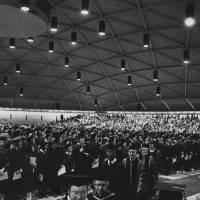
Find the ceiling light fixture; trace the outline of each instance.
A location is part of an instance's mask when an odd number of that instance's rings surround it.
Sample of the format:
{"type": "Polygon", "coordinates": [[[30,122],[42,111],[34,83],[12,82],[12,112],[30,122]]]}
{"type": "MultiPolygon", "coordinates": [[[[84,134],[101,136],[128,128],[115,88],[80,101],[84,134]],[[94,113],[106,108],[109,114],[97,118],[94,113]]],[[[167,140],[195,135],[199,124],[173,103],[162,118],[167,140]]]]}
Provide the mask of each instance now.
{"type": "Polygon", "coordinates": [[[143,44],[144,48],[149,48],[150,41],[150,37],[149,34],[145,33],[143,36],[143,44]]]}
{"type": "Polygon", "coordinates": [[[154,82],[158,82],[158,70],[154,70],[153,73],[153,80],[154,82]]]}
{"type": "Polygon", "coordinates": [[[29,6],[30,2],[29,1],[31,0],[23,0],[22,3],[22,4],[20,8],[21,11],[25,12],[25,13],[30,11],[30,7],[29,6]]]}
{"type": "Polygon", "coordinates": [[[183,53],[183,60],[184,64],[189,64],[190,62],[190,53],[188,49],[185,49],[183,53]]]}
{"type": "Polygon", "coordinates": [[[98,100],[96,99],[94,99],[94,106],[97,107],[98,105],[98,100]]]}
{"type": "Polygon", "coordinates": [[[81,5],[81,14],[84,15],[88,15],[89,13],[89,0],[82,0],[81,5]]]}
{"type": "Polygon", "coordinates": [[[100,20],[99,23],[99,30],[98,34],[101,36],[105,36],[106,35],[105,28],[105,21],[104,20],[100,20]]]}
{"type": "Polygon", "coordinates": [[[20,63],[17,63],[16,66],[16,73],[20,73],[21,71],[20,67],[21,69],[21,67],[20,63]]]}
{"type": "Polygon", "coordinates": [[[91,90],[90,89],[90,85],[87,85],[86,89],[86,93],[89,94],[90,94],[91,90]]]}
{"type": "Polygon", "coordinates": [[[129,75],[128,78],[128,86],[131,86],[133,83],[132,76],[129,75]]]}
{"type": "Polygon", "coordinates": [[[121,71],[125,71],[126,61],[125,59],[121,59],[121,71]]]}
{"type": "Polygon", "coordinates": [[[51,24],[50,31],[54,33],[56,33],[58,30],[58,20],[56,16],[52,16],[51,19],[51,24]]]}
{"type": "Polygon", "coordinates": [[[5,86],[8,85],[8,77],[6,75],[4,78],[4,84],[5,86]]]}
{"type": "Polygon", "coordinates": [[[32,37],[28,37],[27,40],[27,42],[32,43],[34,42],[34,38],[32,37]]]}
{"type": "Polygon", "coordinates": [[[188,4],[186,7],[185,13],[185,17],[184,22],[187,27],[191,27],[195,25],[196,21],[194,17],[194,5],[192,4],[188,4]]]}
{"type": "Polygon", "coordinates": [[[161,89],[160,86],[156,86],[156,96],[159,97],[161,93],[161,89]]]}
{"type": "Polygon", "coordinates": [[[9,48],[14,49],[15,49],[15,38],[10,38],[9,42],[10,40],[9,48]]]}
{"type": "Polygon", "coordinates": [[[48,49],[49,53],[54,53],[54,43],[55,42],[51,41],[49,43],[49,51],[48,49]]]}
{"type": "Polygon", "coordinates": [[[23,94],[23,88],[20,88],[20,95],[22,98],[23,94]]]}
{"type": "Polygon", "coordinates": [[[72,33],[71,31],[71,43],[72,45],[76,45],[77,43],[77,33],[73,31],[72,33]]]}
{"type": "Polygon", "coordinates": [[[69,67],[69,57],[65,57],[64,63],[65,61],[64,65],[65,67],[69,67]]]}
{"type": "Polygon", "coordinates": [[[81,79],[81,72],[79,70],[77,73],[77,81],[80,81],[81,79]]]}

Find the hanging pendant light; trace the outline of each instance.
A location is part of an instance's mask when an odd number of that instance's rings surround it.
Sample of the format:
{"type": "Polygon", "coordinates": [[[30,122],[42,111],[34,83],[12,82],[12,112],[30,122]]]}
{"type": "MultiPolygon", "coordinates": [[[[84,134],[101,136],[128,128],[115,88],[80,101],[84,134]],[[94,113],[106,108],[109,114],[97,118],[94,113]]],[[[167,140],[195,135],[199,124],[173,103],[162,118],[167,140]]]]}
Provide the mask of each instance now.
{"type": "Polygon", "coordinates": [[[158,82],[158,70],[154,70],[153,73],[153,80],[154,82],[158,82]]]}
{"type": "Polygon", "coordinates": [[[185,51],[184,49],[183,56],[183,60],[184,64],[189,64],[190,62],[190,53],[188,49],[186,49],[185,51]]]}
{"type": "Polygon", "coordinates": [[[11,38],[9,39],[10,43],[9,48],[14,49],[15,49],[15,38],[11,38]]]}
{"type": "Polygon", "coordinates": [[[20,73],[21,71],[21,67],[20,63],[17,63],[16,66],[16,73],[20,73]]]}
{"type": "Polygon", "coordinates": [[[86,89],[86,93],[89,94],[90,94],[91,90],[90,89],[90,85],[87,85],[86,89]]]}
{"type": "Polygon", "coordinates": [[[159,97],[161,93],[161,91],[160,86],[156,86],[156,96],[159,97]]]}
{"type": "Polygon", "coordinates": [[[20,88],[20,95],[22,98],[23,94],[23,88],[20,88]]]}
{"type": "Polygon", "coordinates": [[[50,31],[54,33],[56,33],[58,30],[58,20],[56,16],[52,16],[51,19],[51,24],[50,31]]]}
{"type": "Polygon", "coordinates": [[[49,51],[48,49],[49,53],[54,53],[54,43],[55,42],[51,41],[49,43],[49,51]]]}
{"type": "Polygon", "coordinates": [[[99,30],[98,34],[101,36],[105,36],[106,35],[105,28],[105,21],[104,20],[100,20],[99,23],[99,30]]]}
{"type": "Polygon", "coordinates": [[[65,57],[64,61],[64,65],[65,67],[69,67],[69,57],[65,57]]]}
{"type": "Polygon", "coordinates": [[[89,0],[82,0],[81,3],[81,14],[84,15],[88,15],[89,13],[89,0]]]}
{"type": "Polygon", "coordinates": [[[30,11],[30,0],[22,0],[22,4],[21,5],[20,10],[26,13],[30,11]]]}
{"type": "Polygon", "coordinates": [[[129,75],[128,78],[128,86],[131,86],[133,83],[132,76],[129,75]]]}
{"type": "Polygon", "coordinates": [[[8,77],[6,75],[4,78],[4,84],[5,86],[8,85],[8,77]]]}
{"type": "Polygon", "coordinates": [[[27,40],[27,42],[32,43],[34,42],[34,38],[32,37],[28,37],[27,40]]]}
{"type": "Polygon", "coordinates": [[[149,34],[145,33],[143,36],[143,44],[144,48],[149,48],[150,41],[150,37],[149,34]]]}
{"type": "Polygon", "coordinates": [[[81,79],[81,72],[79,70],[77,73],[77,81],[80,81],[81,79]]]}
{"type": "Polygon", "coordinates": [[[94,99],[94,106],[97,107],[98,105],[98,100],[96,99],[94,99]]]}
{"type": "Polygon", "coordinates": [[[125,71],[126,61],[125,59],[121,59],[121,71],[125,71]]]}
{"type": "Polygon", "coordinates": [[[73,31],[72,33],[71,31],[71,43],[72,45],[76,45],[77,43],[77,33],[73,31]]]}
{"type": "Polygon", "coordinates": [[[194,17],[194,5],[192,4],[188,4],[186,7],[185,13],[185,17],[184,22],[187,27],[191,27],[195,25],[196,21],[194,17]]]}

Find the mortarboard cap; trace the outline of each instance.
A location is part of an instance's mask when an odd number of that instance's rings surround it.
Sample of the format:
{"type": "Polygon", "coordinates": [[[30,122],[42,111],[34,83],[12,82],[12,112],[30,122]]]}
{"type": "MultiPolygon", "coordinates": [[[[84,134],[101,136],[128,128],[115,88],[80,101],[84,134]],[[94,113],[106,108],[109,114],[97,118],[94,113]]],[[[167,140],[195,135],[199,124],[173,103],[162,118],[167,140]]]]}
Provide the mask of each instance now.
{"type": "Polygon", "coordinates": [[[111,177],[110,174],[106,173],[105,169],[104,171],[101,169],[100,169],[96,168],[98,169],[93,169],[92,174],[92,178],[91,176],[92,180],[110,181],[111,177]]]}
{"type": "Polygon", "coordinates": [[[141,148],[149,148],[149,144],[147,143],[145,143],[141,145],[141,148]]]}
{"type": "Polygon", "coordinates": [[[89,176],[83,175],[74,174],[70,175],[63,175],[61,178],[60,176],[62,185],[67,186],[76,186],[89,185],[91,181],[91,177],[89,176]]]}
{"type": "Polygon", "coordinates": [[[129,147],[128,145],[128,150],[138,150],[138,146],[137,143],[132,143],[129,147]]]}
{"type": "Polygon", "coordinates": [[[117,150],[117,146],[110,144],[106,146],[106,151],[110,151],[115,152],[117,150]]]}

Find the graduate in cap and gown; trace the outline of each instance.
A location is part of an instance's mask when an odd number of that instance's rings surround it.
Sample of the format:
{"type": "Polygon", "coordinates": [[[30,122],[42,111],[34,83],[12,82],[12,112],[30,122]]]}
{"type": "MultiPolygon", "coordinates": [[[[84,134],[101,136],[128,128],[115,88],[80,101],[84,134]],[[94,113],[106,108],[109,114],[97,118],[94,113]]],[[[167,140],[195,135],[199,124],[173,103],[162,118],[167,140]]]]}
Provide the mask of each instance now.
{"type": "Polygon", "coordinates": [[[88,176],[80,175],[73,174],[75,175],[63,175],[61,180],[61,184],[65,187],[65,193],[66,193],[64,198],[62,199],[65,200],[88,200],[88,192],[89,188],[88,186],[91,180],[92,179],[88,176]]]}
{"type": "Polygon", "coordinates": [[[108,189],[110,178],[109,180],[109,175],[105,173],[100,169],[96,169],[98,170],[93,171],[92,180],[93,178],[93,190],[92,192],[88,194],[88,200],[118,200],[117,195],[113,192],[108,189]]]}

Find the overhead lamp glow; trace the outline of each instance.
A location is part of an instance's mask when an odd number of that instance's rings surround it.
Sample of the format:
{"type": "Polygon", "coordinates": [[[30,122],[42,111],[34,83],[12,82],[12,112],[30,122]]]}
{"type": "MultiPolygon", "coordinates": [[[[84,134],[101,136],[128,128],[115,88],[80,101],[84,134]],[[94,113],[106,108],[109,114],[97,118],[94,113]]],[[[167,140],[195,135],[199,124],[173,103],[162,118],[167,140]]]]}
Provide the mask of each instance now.
{"type": "Polygon", "coordinates": [[[107,34],[104,32],[99,32],[98,34],[101,36],[105,36],[107,34]]]}
{"type": "Polygon", "coordinates": [[[87,10],[81,10],[81,14],[84,15],[88,15],[89,13],[89,11],[87,10]]]}
{"type": "Polygon", "coordinates": [[[20,10],[24,12],[29,12],[30,10],[31,9],[27,6],[24,5],[20,7],[20,10]]]}
{"type": "Polygon", "coordinates": [[[71,42],[72,45],[76,45],[78,43],[74,41],[71,42]]]}
{"type": "Polygon", "coordinates": [[[188,27],[191,27],[195,25],[196,21],[194,17],[194,5],[192,4],[188,4],[186,7],[185,15],[186,15],[184,20],[184,24],[188,27]]]}
{"type": "Polygon", "coordinates": [[[32,43],[34,42],[34,38],[32,37],[28,37],[27,40],[27,42],[32,43]]]}
{"type": "Polygon", "coordinates": [[[186,18],[184,22],[187,27],[191,27],[195,25],[196,21],[194,18],[190,17],[188,18],[186,18]]]}

